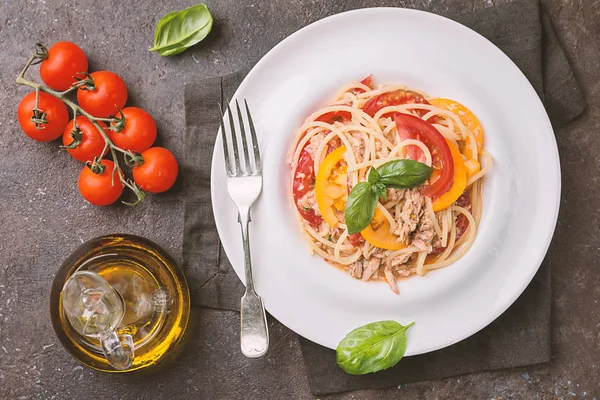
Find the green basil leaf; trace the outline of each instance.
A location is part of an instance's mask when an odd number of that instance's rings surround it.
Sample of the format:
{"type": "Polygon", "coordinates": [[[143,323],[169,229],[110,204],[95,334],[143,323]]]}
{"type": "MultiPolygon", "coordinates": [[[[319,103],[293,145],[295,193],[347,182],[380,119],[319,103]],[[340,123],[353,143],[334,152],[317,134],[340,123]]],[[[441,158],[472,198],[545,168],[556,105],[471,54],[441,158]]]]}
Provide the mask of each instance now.
{"type": "Polygon", "coordinates": [[[397,364],[404,355],[406,350],[406,333],[408,328],[414,324],[414,322],[404,326],[395,321],[381,321],[368,324],[353,330],[339,343],[336,349],[336,359],[337,363],[345,372],[355,375],[371,373],[392,367],[397,364]]]}
{"type": "Polygon", "coordinates": [[[378,182],[380,178],[380,175],[376,168],[372,168],[369,170],[368,177],[368,182],[374,184],[378,182]]]}
{"type": "Polygon", "coordinates": [[[378,170],[380,177],[379,182],[383,183],[389,188],[412,188],[423,184],[431,175],[434,169],[423,163],[407,159],[403,159],[401,160],[394,160],[386,163],[379,167],[378,170]]]}
{"type": "Polygon", "coordinates": [[[148,50],[157,52],[162,56],[168,56],[180,53],[204,39],[212,29],[213,19],[211,14],[205,4],[199,4],[180,11],[171,12],[165,15],[159,22],[156,28],[154,38],[154,46],[148,50]]]}
{"type": "Polygon", "coordinates": [[[374,187],[376,187],[375,188],[377,195],[383,199],[383,201],[387,201],[387,190],[385,185],[381,182],[377,182],[374,187]]]}
{"type": "Polygon", "coordinates": [[[373,189],[371,184],[367,182],[361,182],[354,187],[348,197],[345,209],[345,218],[349,234],[358,233],[368,226],[373,218],[378,200],[378,196],[373,189]]]}

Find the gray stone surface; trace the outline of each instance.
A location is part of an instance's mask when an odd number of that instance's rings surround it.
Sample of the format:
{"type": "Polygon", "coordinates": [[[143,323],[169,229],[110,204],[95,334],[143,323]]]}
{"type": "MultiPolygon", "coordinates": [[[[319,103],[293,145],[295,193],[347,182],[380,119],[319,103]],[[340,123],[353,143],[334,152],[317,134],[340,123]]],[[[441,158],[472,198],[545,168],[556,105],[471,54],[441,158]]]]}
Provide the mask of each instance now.
{"type": "MultiPolygon", "coordinates": [[[[296,336],[276,321],[270,321],[272,348],[266,359],[246,360],[238,350],[238,314],[194,308],[185,346],[176,360],[147,375],[108,375],[82,367],[63,350],[53,333],[48,312],[48,295],[53,276],[63,259],[83,241],[102,234],[120,232],[137,234],[151,238],[181,260],[183,206],[181,189],[151,198],[135,209],[122,206],[98,208],[86,204],[77,192],[76,181],[81,165],[59,151],[56,143],[38,144],[23,135],[16,121],[16,106],[28,89],[14,85],[15,78],[35,42],[75,41],[86,51],[92,69],[111,69],[125,78],[130,90],[130,102],[146,109],[156,118],[161,142],[178,156],[183,155],[183,82],[229,73],[260,59],[275,43],[323,14],[372,5],[418,7],[439,12],[461,12],[493,5],[507,0],[310,1],[304,0],[208,1],[217,23],[207,41],[177,57],[163,58],[148,52],[157,20],[168,11],[189,6],[192,1],[30,1],[0,0],[0,175],[0,398],[77,399],[91,393],[93,398],[122,399],[189,398],[311,398],[296,336]]],[[[600,276],[596,259],[600,248],[597,183],[600,170],[600,24],[600,2],[593,0],[543,0],[589,101],[589,109],[580,119],[557,132],[563,172],[563,198],[558,227],[553,244],[553,360],[549,364],[514,370],[475,374],[438,381],[416,383],[392,389],[341,394],[331,398],[384,399],[394,397],[426,399],[465,398],[598,398],[600,394],[600,276]]]]}

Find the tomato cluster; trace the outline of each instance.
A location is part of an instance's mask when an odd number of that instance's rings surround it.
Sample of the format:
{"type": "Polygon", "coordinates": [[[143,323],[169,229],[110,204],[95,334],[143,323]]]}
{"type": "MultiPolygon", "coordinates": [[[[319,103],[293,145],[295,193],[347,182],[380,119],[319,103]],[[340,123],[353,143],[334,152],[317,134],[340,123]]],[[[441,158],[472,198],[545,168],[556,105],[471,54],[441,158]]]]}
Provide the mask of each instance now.
{"type": "MultiPolygon", "coordinates": [[[[116,74],[107,70],[88,73],[88,63],[86,55],[76,44],[69,42],[57,42],[47,50],[41,46],[42,52],[32,56],[41,59],[40,76],[47,87],[31,83],[37,90],[24,96],[18,107],[18,120],[25,134],[36,141],[47,142],[62,137],[63,148],[75,159],[86,164],[81,171],[78,184],[80,192],[85,199],[95,205],[110,205],[120,198],[125,186],[130,187],[138,196],[138,200],[143,198],[143,192],[154,193],[164,192],[174,185],[178,172],[178,164],[172,152],[160,147],[152,147],[156,139],[157,129],[154,119],[143,109],[136,107],[125,107],[128,95],[126,83],[116,74]],[[124,154],[125,161],[132,166],[133,182],[127,181],[116,157],[117,152],[124,154]],[[66,96],[72,91],[76,91],[77,104],[66,96]],[[75,115],[71,120],[67,105],[72,109],[75,115]],[[110,155],[112,160],[104,158],[110,155]]],[[[32,64],[31,59],[24,71],[32,64]]]]}

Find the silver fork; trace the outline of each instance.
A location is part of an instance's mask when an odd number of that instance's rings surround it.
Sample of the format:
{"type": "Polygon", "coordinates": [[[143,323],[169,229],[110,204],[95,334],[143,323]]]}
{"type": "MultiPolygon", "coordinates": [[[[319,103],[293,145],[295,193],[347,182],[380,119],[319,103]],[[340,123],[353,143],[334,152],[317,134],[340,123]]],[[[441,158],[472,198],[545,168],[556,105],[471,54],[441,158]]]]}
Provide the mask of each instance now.
{"type": "Polygon", "coordinates": [[[246,290],[241,300],[240,342],[242,353],[247,357],[254,358],[263,356],[268,351],[269,339],[265,311],[262,299],[255,293],[251,264],[248,225],[250,221],[250,207],[259,196],[262,188],[261,166],[259,148],[254,125],[250,113],[247,103],[244,99],[248,124],[247,126],[251,137],[254,160],[250,160],[245,124],[237,99],[236,106],[245,165],[243,169],[238,148],[236,131],[232,109],[227,105],[227,111],[229,123],[229,132],[226,131],[226,123],[223,110],[219,105],[221,117],[221,128],[225,161],[228,178],[227,182],[228,192],[238,209],[238,221],[241,226],[244,256],[246,290]],[[233,152],[233,158],[229,152],[227,135],[231,137],[233,152]],[[232,167],[230,162],[231,157],[234,162],[232,167]]]}

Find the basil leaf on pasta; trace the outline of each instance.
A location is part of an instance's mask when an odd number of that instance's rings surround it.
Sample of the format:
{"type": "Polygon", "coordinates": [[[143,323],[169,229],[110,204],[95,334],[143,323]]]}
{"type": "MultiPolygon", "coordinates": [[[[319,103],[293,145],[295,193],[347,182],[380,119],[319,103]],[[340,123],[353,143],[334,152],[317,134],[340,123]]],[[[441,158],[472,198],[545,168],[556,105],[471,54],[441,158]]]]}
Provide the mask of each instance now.
{"type": "Polygon", "coordinates": [[[378,181],[384,184],[389,188],[412,188],[422,184],[431,176],[433,169],[425,164],[417,161],[405,159],[390,161],[384,164],[377,169],[380,176],[378,181]]]}
{"type": "Polygon", "coordinates": [[[380,179],[380,175],[376,168],[372,168],[369,170],[368,177],[368,182],[372,183],[373,184],[377,183],[380,179]]]}
{"type": "Polygon", "coordinates": [[[368,226],[373,218],[378,200],[379,196],[373,189],[373,185],[368,182],[362,182],[355,185],[348,197],[345,209],[345,218],[348,231],[349,234],[358,233],[368,226]]]}
{"type": "Polygon", "coordinates": [[[382,201],[387,201],[387,191],[386,187],[383,183],[379,182],[377,182],[373,187],[376,194],[384,200],[382,201]]]}

